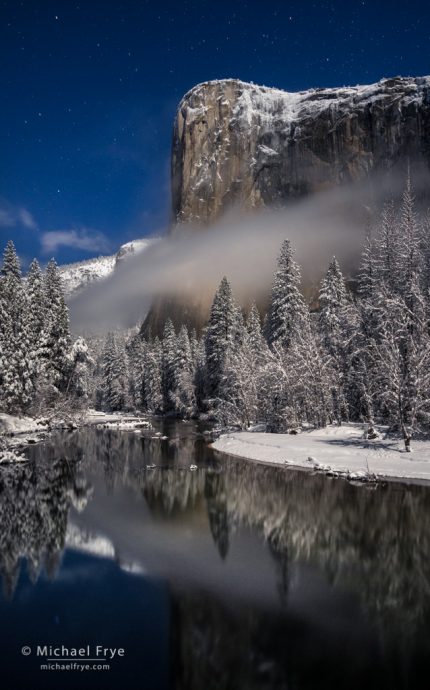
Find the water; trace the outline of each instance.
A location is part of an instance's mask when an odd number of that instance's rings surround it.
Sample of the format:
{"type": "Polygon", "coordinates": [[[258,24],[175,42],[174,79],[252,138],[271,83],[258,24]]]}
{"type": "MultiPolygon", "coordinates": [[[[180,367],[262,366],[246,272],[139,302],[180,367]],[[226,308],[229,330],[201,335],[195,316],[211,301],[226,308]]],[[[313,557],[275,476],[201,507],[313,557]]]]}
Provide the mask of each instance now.
{"type": "MultiPolygon", "coordinates": [[[[31,464],[0,469],[0,571],[4,593],[0,597],[1,637],[1,687],[7,690],[26,688],[95,688],[205,690],[345,689],[366,688],[415,690],[429,687],[428,664],[430,657],[430,489],[415,485],[353,486],[341,480],[249,463],[213,453],[194,423],[156,422],[156,429],[169,438],[164,440],[92,428],[54,435],[46,445],[29,448],[31,464]],[[110,670],[40,670],[46,659],[37,655],[37,646],[55,646],[67,663],[66,650],[89,646],[90,658],[107,658],[110,670]],[[96,653],[96,646],[125,649],[122,658],[96,653]],[[20,653],[23,645],[32,649],[29,657],[20,653]]],[[[46,658],[54,658],[55,652],[47,650],[46,658]]]]}

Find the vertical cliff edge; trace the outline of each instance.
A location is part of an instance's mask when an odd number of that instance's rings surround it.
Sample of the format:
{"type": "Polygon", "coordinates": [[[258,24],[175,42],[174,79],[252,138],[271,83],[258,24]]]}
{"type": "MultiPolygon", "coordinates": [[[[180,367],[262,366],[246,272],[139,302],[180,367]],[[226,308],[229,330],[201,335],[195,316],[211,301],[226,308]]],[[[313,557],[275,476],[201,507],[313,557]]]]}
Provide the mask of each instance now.
{"type": "Polygon", "coordinates": [[[210,223],[233,205],[246,209],[263,206],[282,205],[290,199],[345,182],[362,180],[373,171],[392,169],[405,157],[430,163],[430,77],[406,78],[395,77],[369,86],[316,89],[294,93],[259,86],[232,79],[206,82],[191,89],[180,101],[174,127],[172,154],[172,200],[174,221],[210,223]]]}

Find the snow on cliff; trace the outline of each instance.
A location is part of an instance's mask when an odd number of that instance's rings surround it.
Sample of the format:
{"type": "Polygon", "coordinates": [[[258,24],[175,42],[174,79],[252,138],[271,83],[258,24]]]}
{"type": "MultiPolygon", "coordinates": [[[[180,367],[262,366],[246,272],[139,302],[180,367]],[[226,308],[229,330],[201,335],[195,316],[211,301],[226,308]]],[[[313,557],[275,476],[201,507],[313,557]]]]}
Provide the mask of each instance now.
{"type": "Polygon", "coordinates": [[[122,245],[116,254],[109,256],[102,256],[75,263],[62,265],[59,268],[66,296],[75,295],[93,283],[107,278],[114,270],[116,265],[121,261],[133,255],[144,251],[158,240],[158,238],[146,238],[131,241],[122,245]]]}

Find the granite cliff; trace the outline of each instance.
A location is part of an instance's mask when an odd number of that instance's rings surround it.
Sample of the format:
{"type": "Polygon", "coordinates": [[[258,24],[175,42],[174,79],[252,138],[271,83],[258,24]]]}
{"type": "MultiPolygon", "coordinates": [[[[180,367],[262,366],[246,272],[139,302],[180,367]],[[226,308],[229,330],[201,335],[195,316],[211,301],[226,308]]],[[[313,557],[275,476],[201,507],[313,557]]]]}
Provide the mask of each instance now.
{"type": "Polygon", "coordinates": [[[291,93],[234,80],[210,81],[196,86],[184,96],[179,105],[174,127],[172,154],[172,200],[174,221],[210,223],[229,207],[235,205],[247,209],[263,206],[282,205],[290,199],[348,181],[360,181],[374,171],[391,169],[407,157],[430,163],[430,77],[408,78],[395,77],[367,86],[316,89],[291,93]]]}

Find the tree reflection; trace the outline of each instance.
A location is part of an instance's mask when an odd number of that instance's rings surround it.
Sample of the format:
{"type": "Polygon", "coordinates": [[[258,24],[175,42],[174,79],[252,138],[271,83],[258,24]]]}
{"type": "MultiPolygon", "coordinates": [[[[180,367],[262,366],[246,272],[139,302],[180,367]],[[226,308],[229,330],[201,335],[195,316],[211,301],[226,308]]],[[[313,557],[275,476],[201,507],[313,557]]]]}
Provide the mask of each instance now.
{"type": "Polygon", "coordinates": [[[2,577],[4,594],[8,598],[12,597],[19,577],[21,560],[26,559],[28,576],[32,582],[36,582],[43,567],[49,578],[54,578],[60,562],[64,544],[70,506],[74,505],[78,509],[82,509],[89,495],[89,488],[76,463],[73,466],[62,459],[48,462],[27,464],[2,469],[0,473],[0,572],[2,577]]]}

